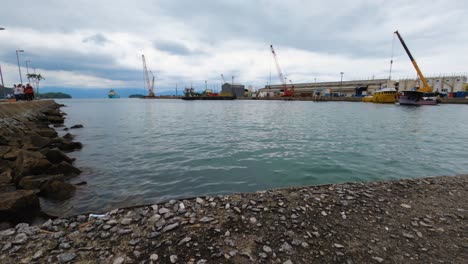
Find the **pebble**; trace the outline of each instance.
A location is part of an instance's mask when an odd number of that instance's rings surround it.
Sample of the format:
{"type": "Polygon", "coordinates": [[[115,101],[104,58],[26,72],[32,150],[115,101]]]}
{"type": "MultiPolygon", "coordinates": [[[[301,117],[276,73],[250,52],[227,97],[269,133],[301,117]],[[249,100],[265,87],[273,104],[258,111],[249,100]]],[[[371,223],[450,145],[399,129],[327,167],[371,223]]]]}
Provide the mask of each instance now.
{"type": "Polygon", "coordinates": [[[0,232],[0,237],[5,236],[10,236],[14,235],[16,231],[14,230],[16,229],[8,229],[0,232]]]}
{"type": "Polygon", "coordinates": [[[70,253],[66,252],[68,253],[63,253],[59,255],[58,256],[58,260],[63,263],[67,263],[71,261],[76,258],[76,254],[74,253],[70,253]]]}
{"type": "Polygon", "coordinates": [[[287,261],[283,262],[283,264],[293,264],[293,263],[289,258],[287,261]]]}
{"type": "Polygon", "coordinates": [[[251,217],[249,220],[250,223],[252,224],[256,224],[257,220],[255,217],[251,217]]]}
{"type": "Polygon", "coordinates": [[[162,232],[164,233],[168,231],[172,230],[179,226],[179,223],[173,223],[175,224],[167,225],[167,226],[163,228],[162,232]]]}
{"type": "Polygon", "coordinates": [[[199,262],[198,260],[196,264],[205,264],[209,262],[205,259],[200,259],[199,262]]]}
{"type": "Polygon", "coordinates": [[[153,205],[151,207],[154,211],[158,211],[158,207],[159,208],[157,204],[153,205]]]}
{"type": "Polygon", "coordinates": [[[37,251],[33,256],[33,260],[36,260],[42,257],[43,255],[43,251],[41,250],[37,251]]]}
{"type": "Polygon", "coordinates": [[[157,261],[159,257],[157,254],[152,254],[150,257],[150,261],[157,261]]]}
{"type": "Polygon", "coordinates": [[[123,218],[120,223],[123,225],[127,225],[131,223],[132,221],[132,219],[130,218],[123,218]]]}
{"type": "Polygon", "coordinates": [[[214,218],[209,217],[205,216],[201,218],[200,221],[203,222],[210,222],[214,220],[214,218]]]}
{"type": "Polygon", "coordinates": [[[344,246],[340,244],[335,243],[335,244],[332,245],[336,248],[340,248],[338,249],[344,248],[344,246]]]}
{"type": "Polygon", "coordinates": [[[407,233],[403,233],[403,237],[410,238],[408,239],[412,239],[415,237],[412,235],[407,233]]]}
{"type": "Polygon", "coordinates": [[[272,248],[268,246],[264,245],[266,246],[262,246],[264,247],[262,248],[265,253],[271,253],[272,252],[272,248]]]}
{"type": "Polygon", "coordinates": [[[182,240],[180,240],[178,244],[179,246],[188,242],[191,241],[191,237],[187,237],[183,238],[182,240]]]}
{"type": "Polygon", "coordinates": [[[28,236],[27,235],[23,233],[19,233],[19,235],[18,233],[12,242],[12,244],[23,244],[27,242],[28,238],[28,236]]]}
{"type": "Polygon", "coordinates": [[[113,264],[120,264],[124,263],[125,259],[122,257],[116,257],[118,258],[114,259],[113,264]]]}
{"type": "Polygon", "coordinates": [[[400,204],[401,207],[409,209],[412,207],[410,205],[406,204],[402,203],[404,204],[400,204]]]}
{"type": "Polygon", "coordinates": [[[260,254],[259,252],[259,257],[263,259],[265,259],[269,256],[265,253],[261,252],[260,254]]]}
{"type": "Polygon", "coordinates": [[[164,208],[160,208],[158,212],[160,213],[158,214],[165,214],[170,212],[170,210],[166,208],[162,207],[164,208]]]}
{"type": "Polygon", "coordinates": [[[196,199],[196,203],[201,204],[205,203],[204,202],[204,200],[198,197],[196,199]]]}
{"type": "Polygon", "coordinates": [[[324,211],[323,211],[320,213],[324,216],[327,216],[327,213],[324,211]]]}
{"type": "Polygon", "coordinates": [[[373,259],[380,263],[384,261],[384,259],[379,257],[372,257],[372,259],[373,259]]]}
{"type": "Polygon", "coordinates": [[[170,257],[170,261],[171,263],[175,263],[179,260],[178,259],[177,255],[171,255],[170,257]]]}

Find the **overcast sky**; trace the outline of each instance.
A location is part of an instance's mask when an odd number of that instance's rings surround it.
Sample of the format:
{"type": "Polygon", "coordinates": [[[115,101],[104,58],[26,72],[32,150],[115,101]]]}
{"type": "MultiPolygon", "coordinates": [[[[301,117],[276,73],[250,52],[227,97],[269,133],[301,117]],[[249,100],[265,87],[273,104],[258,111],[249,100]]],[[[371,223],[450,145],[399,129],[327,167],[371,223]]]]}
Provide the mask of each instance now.
{"type": "MultiPolygon", "coordinates": [[[[221,73],[230,81],[233,74],[236,81],[259,88],[269,82],[271,72],[272,83],[279,83],[277,73],[269,45],[274,44],[280,64],[288,78],[295,82],[329,81],[340,79],[340,72],[344,72],[344,80],[388,77],[394,30],[399,30],[424,73],[430,74],[467,72],[468,63],[468,3],[464,0],[401,0],[305,1],[239,0],[199,1],[150,1],[84,0],[76,1],[42,0],[36,4],[30,0],[3,1],[0,5],[0,26],[7,29],[0,32],[0,62],[7,87],[19,81],[15,49],[25,50],[20,56],[21,69],[26,73],[25,60],[31,60],[30,65],[44,76],[43,86],[52,86],[86,88],[143,88],[143,76],[141,54],[145,54],[149,68],[156,74],[156,89],[160,91],[188,85],[192,82],[200,86],[208,79],[208,86],[221,84],[221,73]]],[[[394,40],[394,77],[415,76],[415,72],[400,43],[394,40]]]]}

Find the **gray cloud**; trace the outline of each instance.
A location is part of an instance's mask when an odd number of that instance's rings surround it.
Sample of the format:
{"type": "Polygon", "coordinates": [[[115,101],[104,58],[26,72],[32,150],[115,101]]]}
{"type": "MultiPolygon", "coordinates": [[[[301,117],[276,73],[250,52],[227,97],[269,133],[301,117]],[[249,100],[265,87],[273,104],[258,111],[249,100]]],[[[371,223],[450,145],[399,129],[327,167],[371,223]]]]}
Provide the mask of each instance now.
{"type": "MultiPolygon", "coordinates": [[[[139,54],[146,53],[160,80],[187,82],[191,79],[218,81],[220,73],[239,76],[247,81],[254,79],[260,84],[265,84],[272,59],[268,49],[269,44],[275,44],[282,66],[287,74],[302,80],[309,80],[316,76],[333,76],[344,68],[348,76],[372,75],[385,72],[392,49],[393,30],[400,29],[415,57],[422,62],[421,68],[439,71],[465,71],[467,58],[458,64],[452,64],[462,54],[466,54],[465,44],[468,40],[467,34],[462,34],[468,26],[465,16],[466,4],[464,0],[432,1],[415,0],[410,2],[402,0],[310,1],[225,0],[213,1],[158,1],[144,0],[134,4],[124,1],[59,1],[45,0],[33,8],[27,0],[2,2],[0,16],[8,32],[0,32],[0,63],[16,64],[15,49],[24,48],[27,53],[21,54],[22,66],[28,57],[36,67],[51,71],[68,71],[132,83],[140,83],[141,75],[139,54]]],[[[397,63],[395,72],[414,74],[400,45],[396,42],[394,48],[397,63]]]]}

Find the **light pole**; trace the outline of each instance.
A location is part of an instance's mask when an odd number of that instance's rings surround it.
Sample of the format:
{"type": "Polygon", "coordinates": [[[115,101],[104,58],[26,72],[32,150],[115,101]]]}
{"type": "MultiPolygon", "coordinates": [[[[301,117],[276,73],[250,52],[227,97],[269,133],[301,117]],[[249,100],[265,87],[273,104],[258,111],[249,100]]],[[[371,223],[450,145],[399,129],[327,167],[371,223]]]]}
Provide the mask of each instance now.
{"type": "Polygon", "coordinates": [[[231,90],[233,97],[235,95],[234,90],[234,76],[232,76],[231,90]]]}
{"type": "Polygon", "coordinates": [[[18,65],[19,73],[21,85],[23,84],[22,81],[22,77],[20,65],[19,61],[19,57],[18,53],[20,52],[24,52],[24,50],[16,50],[17,61],[18,65]]]}
{"type": "Polygon", "coordinates": [[[29,64],[28,63],[32,62],[30,60],[26,60],[25,63],[27,68],[28,82],[31,83],[31,81],[29,77],[29,64]]]}

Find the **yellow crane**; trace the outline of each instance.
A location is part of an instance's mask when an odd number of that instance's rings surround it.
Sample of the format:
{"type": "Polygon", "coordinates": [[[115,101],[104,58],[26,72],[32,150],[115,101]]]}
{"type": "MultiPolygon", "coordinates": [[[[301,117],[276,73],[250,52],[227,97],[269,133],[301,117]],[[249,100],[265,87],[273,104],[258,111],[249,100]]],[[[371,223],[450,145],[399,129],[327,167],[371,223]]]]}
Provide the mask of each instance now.
{"type": "Polygon", "coordinates": [[[413,65],[416,70],[419,77],[423,84],[423,87],[419,87],[418,90],[420,92],[426,93],[430,93],[432,92],[432,88],[428,85],[428,83],[426,79],[423,75],[419,67],[408,48],[405,43],[403,39],[397,29],[397,31],[394,32],[398,37],[402,45],[410,59],[413,65]]]}

